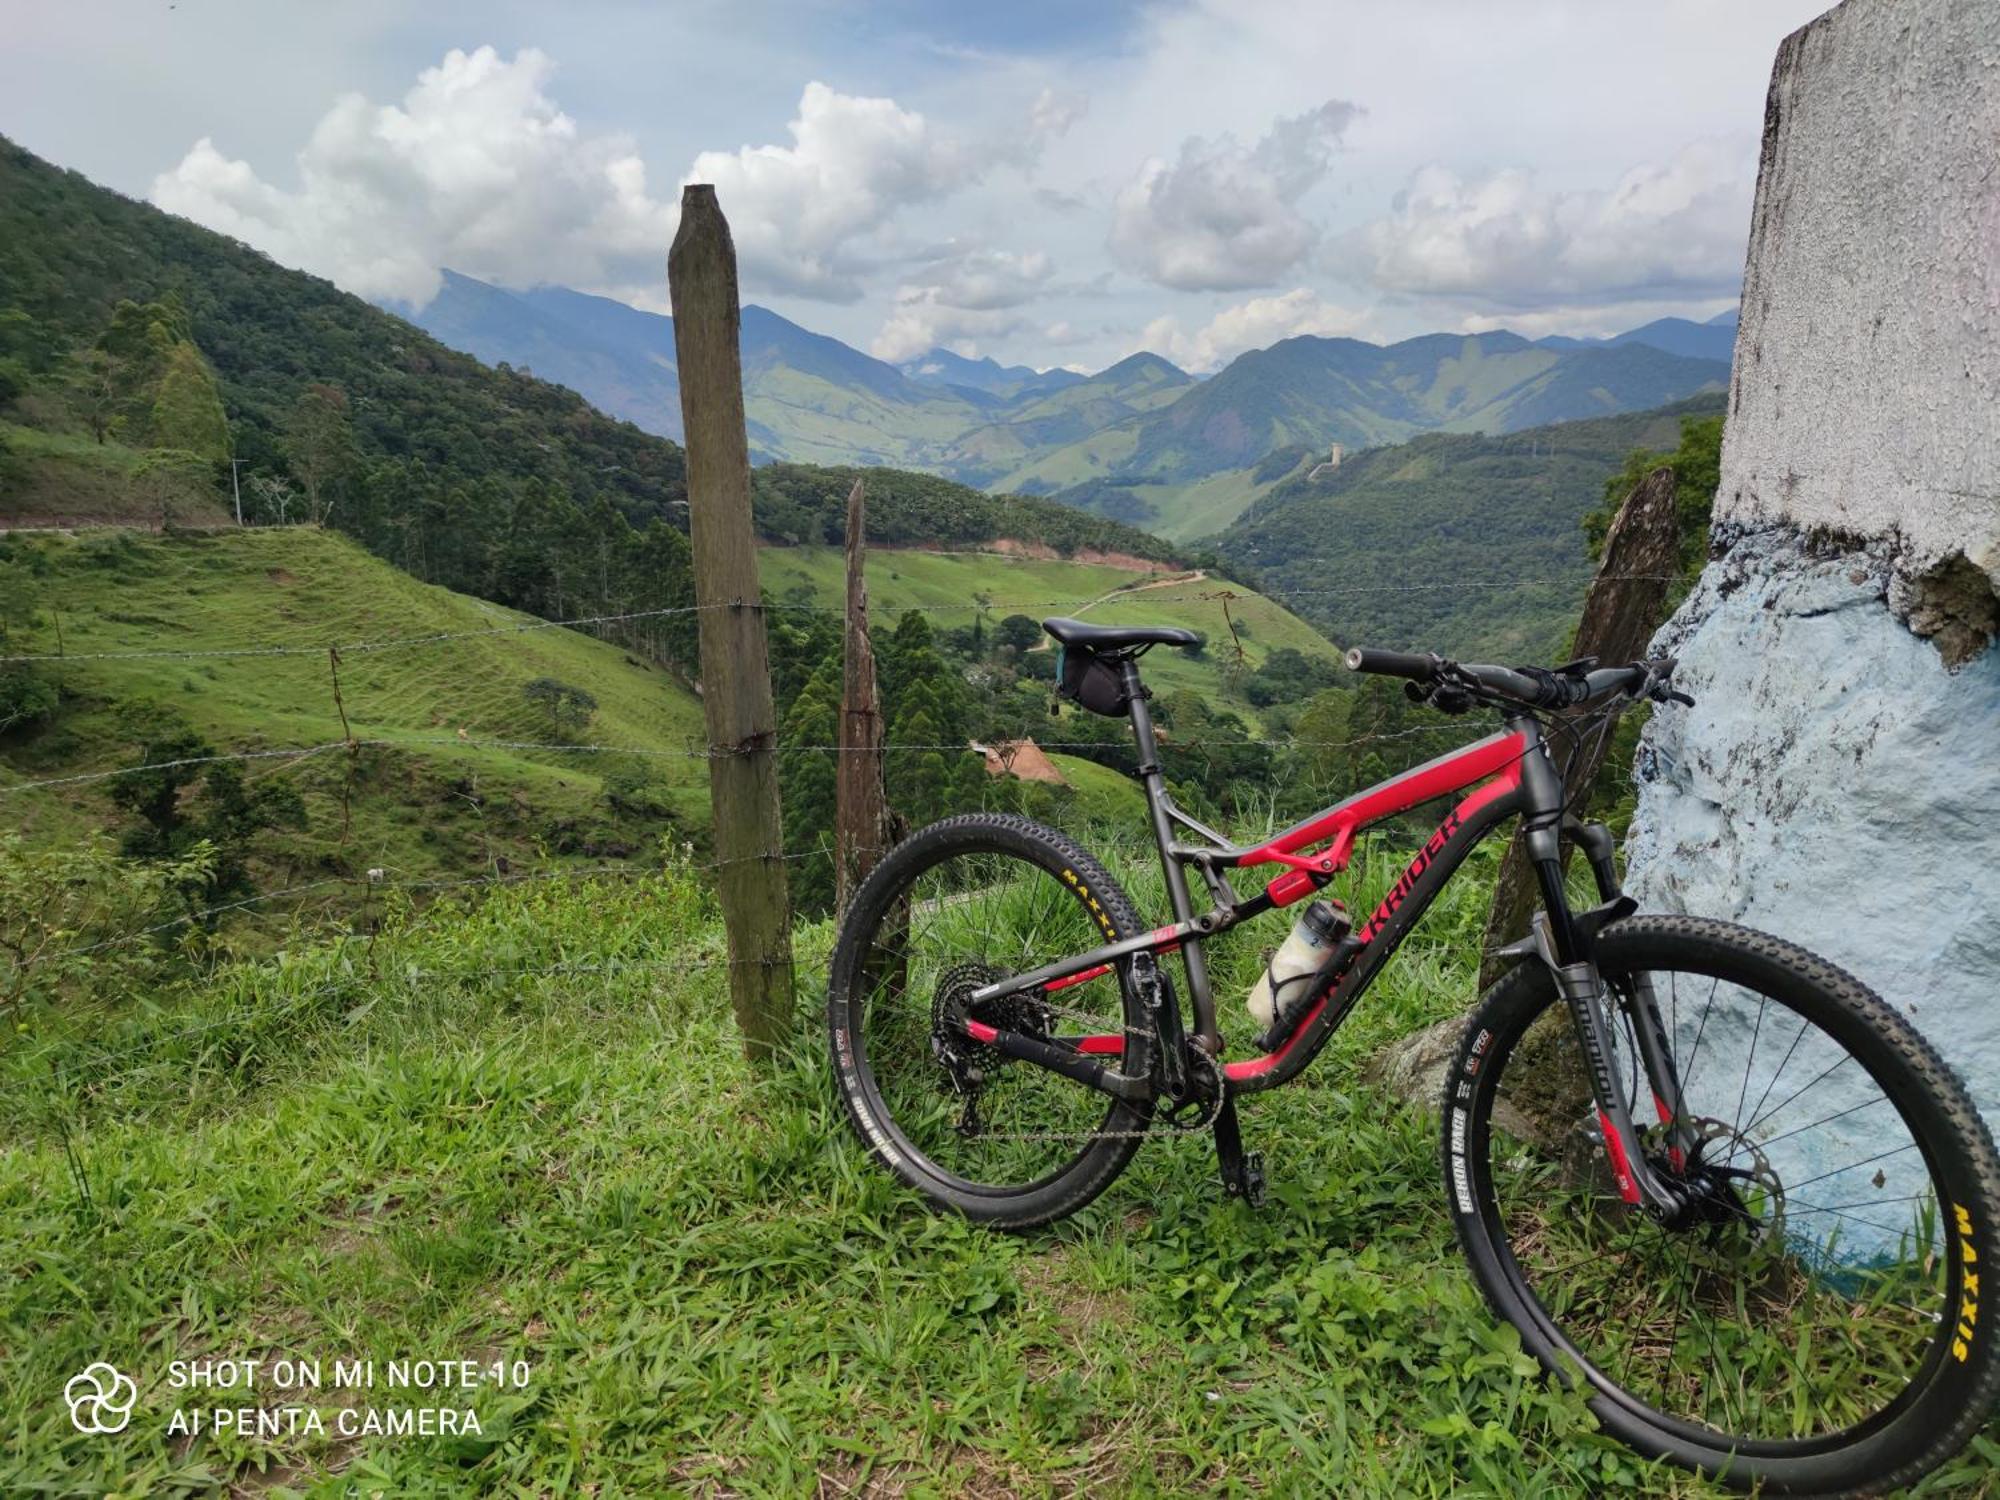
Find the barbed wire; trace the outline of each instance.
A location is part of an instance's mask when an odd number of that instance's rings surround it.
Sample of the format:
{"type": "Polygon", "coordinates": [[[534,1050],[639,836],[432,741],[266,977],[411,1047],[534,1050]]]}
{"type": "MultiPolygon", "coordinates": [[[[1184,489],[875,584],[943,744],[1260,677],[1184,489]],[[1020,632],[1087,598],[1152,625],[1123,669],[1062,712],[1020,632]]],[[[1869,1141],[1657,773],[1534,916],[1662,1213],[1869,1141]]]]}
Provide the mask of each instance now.
{"type": "MultiPolygon", "coordinates": [[[[979,754],[987,748],[974,742],[897,742],[878,747],[777,741],[773,746],[690,748],[554,741],[485,740],[448,736],[395,738],[375,736],[300,747],[255,749],[165,760],[0,785],[0,796],[199,765],[252,760],[302,760],[339,750],[436,748],[562,754],[593,754],[700,761],[731,758],[773,748],[780,752],[831,754],[916,753],[979,754]]],[[[1279,736],[1179,740],[1164,732],[1159,738],[1162,751],[1196,754],[1249,748],[1335,751],[1438,734],[1467,735],[1465,726],[1436,723],[1338,741],[1279,736]]],[[[1044,752],[1123,751],[1123,743],[1109,740],[1044,740],[1029,737],[994,742],[1003,746],[1031,741],[1044,752]]]]}
{"type": "MultiPolygon", "coordinates": [[[[322,655],[336,648],[343,657],[489,637],[694,615],[710,610],[748,608],[787,613],[844,614],[845,604],[762,599],[755,601],[724,601],[544,620],[538,619],[484,628],[349,642],[330,640],[235,647],[45,652],[0,655],[0,665],[61,662],[268,658],[322,655]]],[[[1134,583],[1087,596],[1013,601],[914,603],[886,613],[1020,613],[1128,602],[1145,593],[1151,603],[1208,603],[1245,597],[1225,584],[1188,594],[1163,594],[1158,591],[1192,579],[1169,579],[1157,584],[1134,583]]],[[[1236,586],[1245,591],[1280,600],[1527,587],[1575,587],[1588,580],[1582,575],[1530,579],[1454,580],[1431,583],[1348,585],[1295,589],[1269,584],[1236,586]]],[[[1608,581],[1674,582],[1672,575],[1600,575],[1608,581]]]]}
{"type": "Polygon", "coordinates": [[[146,763],[138,765],[0,785],[0,795],[30,790],[87,783],[146,772],[220,763],[264,759],[301,759],[366,743],[337,740],[313,746],[225,752],[146,763]]]}

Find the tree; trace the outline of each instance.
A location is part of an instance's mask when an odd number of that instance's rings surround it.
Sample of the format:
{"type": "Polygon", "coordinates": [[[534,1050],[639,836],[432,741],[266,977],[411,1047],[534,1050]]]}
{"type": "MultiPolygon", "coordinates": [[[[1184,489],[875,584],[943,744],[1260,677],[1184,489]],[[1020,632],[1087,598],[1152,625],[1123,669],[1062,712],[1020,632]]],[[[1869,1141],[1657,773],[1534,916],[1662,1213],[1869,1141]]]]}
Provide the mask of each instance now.
{"type": "Polygon", "coordinates": [[[836,824],[837,776],[836,756],[819,749],[799,748],[837,744],[841,678],[838,659],[823,663],[786,710],[780,728],[780,761],[782,829],[786,854],[801,856],[792,863],[790,895],[800,913],[816,915],[831,911],[835,892],[833,833],[836,824]]]}
{"type": "Polygon", "coordinates": [[[290,506],[298,499],[298,493],[290,480],[281,475],[258,474],[251,477],[249,484],[258,507],[267,517],[275,513],[277,525],[287,525],[290,506]]]}
{"type": "Polygon", "coordinates": [[[292,472],[303,489],[310,522],[323,525],[335,506],[339,487],[353,468],[354,456],[347,397],[338,386],[316,383],[308,385],[292,407],[285,422],[285,453],[292,472]]]}
{"type": "Polygon", "coordinates": [[[1671,454],[1635,449],[1628,453],[1620,470],[1605,481],[1602,505],[1586,514],[1582,523],[1591,560],[1601,560],[1606,535],[1627,497],[1656,468],[1667,465],[1675,475],[1675,513],[1680,536],[1678,561],[1684,577],[1676,598],[1706,561],[1713,499],[1720,482],[1720,451],[1724,426],[1724,416],[1681,418],[1679,445],[1671,454]]]}
{"type": "Polygon", "coordinates": [[[597,700],[585,689],[548,677],[541,677],[528,682],[523,689],[523,696],[529,703],[538,707],[547,715],[552,730],[559,738],[586,727],[598,706],[597,700]]]}
{"type": "Polygon", "coordinates": [[[256,834],[271,828],[304,828],[306,819],[303,802],[289,782],[271,780],[249,788],[236,764],[214,761],[215,749],[175,710],[144,704],[125,713],[125,732],[137,748],[136,769],[112,782],[111,801],[139,820],[121,836],[121,851],[129,858],[179,867],[191,872],[178,889],[190,913],[202,911],[201,926],[212,930],[216,916],[212,908],[253,891],[248,864],[256,834]]]}
{"type": "Polygon", "coordinates": [[[180,502],[200,497],[212,472],[212,466],[198,454],[172,449],[154,449],[148,451],[135,470],[135,479],[151,510],[157,513],[163,530],[171,528],[178,518],[180,502]]]}
{"type": "MultiPolygon", "coordinates": [[[[61,697],[55,683],[33,662],[0,663],[0,737],[15,729],[30,727],[54,715],[61,697]]],[[[11,562],[0,562],[0,656],[35,654],[26,637],[37,623],[35,591],[27,569],[11,562]]]]}
{"type": "Polygon", "coordinates": [[[150,412],[147,437],[151,446],[189,452],[215,464],[226,460],[230,453],[228,424],[217,384],[193,342],[178,342],[165,352],[150,412]]]}
{"type": "Polygon", "coordinates": [[[1004,617],[995,629],[995,639],[998,645],[1009,648],[1017,653],[1026,654],[1042,639],[1043,633],[1039,624],[1029,616],[1017,613],[1004,617]]]}
{"type": "Polygon", "coordinates": [[[71,359],[63,385],[70,409],[91,433],[97,443],[103,444],[121,425],[117,359],[104,350],[93,348],[78,351],[71,359]]]}

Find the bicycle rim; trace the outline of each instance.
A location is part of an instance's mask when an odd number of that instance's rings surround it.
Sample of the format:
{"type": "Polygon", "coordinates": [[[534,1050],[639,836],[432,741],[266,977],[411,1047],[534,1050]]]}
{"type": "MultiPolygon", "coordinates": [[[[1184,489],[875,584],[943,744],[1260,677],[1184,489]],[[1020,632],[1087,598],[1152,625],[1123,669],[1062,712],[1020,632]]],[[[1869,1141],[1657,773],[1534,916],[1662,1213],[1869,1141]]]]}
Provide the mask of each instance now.
{"type": "MultiPolygon", "coordinates": [[[[1701,1205],[1687,1223],[1670,1227],[1617,1200],[1567,1017],[1558,1005],[1495,1042],[1485,1062],[1476,1154],[1503,1269],[1526,1294],[1555,1345],[1603,1391],[1667,1436],[1759,1458],[1805,1457],[1848,1447],[1886,1428],[1918,1401],[1951,1353],[1962,1293],[1951,1198],[1940,1165],[1952,1148],[1893,1049],[1803,985],[1773,982],[1750,966],[1712,959],[1648,972],[1681,1082],[1681,1113],[1699,1139],[1693,1152],[1671,1146],[1669,1112],[1653,1098],[1625,1004],[1611,1007],[1613,1064],[1642,1117],[1642,1143],[1653,1171],[1695,1193],[1701,1205]]],[[[1614,992],[1630,996],[1636,973],[1606,972],[1614,992]]]]}

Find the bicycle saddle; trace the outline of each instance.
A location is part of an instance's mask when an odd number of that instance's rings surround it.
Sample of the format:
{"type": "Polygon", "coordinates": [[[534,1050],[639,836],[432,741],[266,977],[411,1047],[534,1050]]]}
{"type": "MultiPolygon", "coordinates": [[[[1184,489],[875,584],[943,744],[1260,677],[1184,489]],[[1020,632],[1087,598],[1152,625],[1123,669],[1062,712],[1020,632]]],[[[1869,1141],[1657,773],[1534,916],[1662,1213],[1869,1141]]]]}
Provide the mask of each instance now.
{"type": "Polygon", "coordinates": [[[1096,625],[1065,617],[1056,617],[1043,620],[1043,629],[1061,645],[1102,653],[1115,652],[1139,646],[1164,645],[1185,648],[1198,645],[1201,639],[1194,631],[1179,627],[1151,626],[1096,625]]]}

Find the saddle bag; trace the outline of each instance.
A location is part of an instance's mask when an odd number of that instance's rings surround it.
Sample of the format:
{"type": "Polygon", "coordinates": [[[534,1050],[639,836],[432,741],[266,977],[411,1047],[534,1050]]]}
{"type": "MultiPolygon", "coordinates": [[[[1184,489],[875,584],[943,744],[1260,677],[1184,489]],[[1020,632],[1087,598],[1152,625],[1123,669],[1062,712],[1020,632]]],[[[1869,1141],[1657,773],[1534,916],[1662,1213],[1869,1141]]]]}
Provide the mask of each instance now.
{"type": "Polygon", "coordinates": [[[1120,665],[1086,649],[1062,645],[1059,649],[1057,677],[1060,693],[1089,711],[1101,715],[1116,717],[1126,714],[1128,701],[1120,665]]]}

